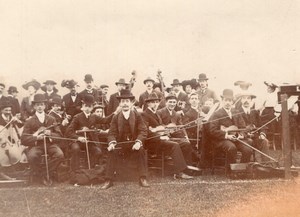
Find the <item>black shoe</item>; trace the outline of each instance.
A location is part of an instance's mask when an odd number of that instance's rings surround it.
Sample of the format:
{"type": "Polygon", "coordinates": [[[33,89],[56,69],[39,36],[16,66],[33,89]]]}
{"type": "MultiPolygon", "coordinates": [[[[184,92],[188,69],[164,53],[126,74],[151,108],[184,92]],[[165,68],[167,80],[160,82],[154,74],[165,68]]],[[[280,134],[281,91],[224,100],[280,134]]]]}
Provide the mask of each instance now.
{"type": "Polygon", "coordinates": [[[113,186],[113,182],[110,180],[106,180],[108,181],[105,181],[104,185],[100,188],[103,189],[104,189],[104,190],[109,188],[113,186]]]}
{"type": "Polygon", "coordinates": [[[148,182],[145,178],[140,178],[139,182],[140,186],[145,187],[150,187],[149,183],[148,182]]]}

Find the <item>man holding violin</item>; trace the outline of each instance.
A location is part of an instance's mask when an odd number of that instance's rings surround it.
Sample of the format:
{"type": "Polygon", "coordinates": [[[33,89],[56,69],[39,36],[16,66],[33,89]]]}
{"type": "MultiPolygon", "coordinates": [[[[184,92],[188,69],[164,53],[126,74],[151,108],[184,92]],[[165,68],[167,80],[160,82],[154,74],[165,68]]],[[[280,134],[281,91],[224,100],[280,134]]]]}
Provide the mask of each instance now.
{"type": "Polygon", "coordinates": [[[221,98],[222,107],[213,114],[209,121],[209,134],[213,144],[217,150],[222,151],[227,153],[228,160],[228,164],[236,162],[237,150],[239,150],[242,154],[241,163],[249,162],[252,154],[252,149],[243,144],[238,140],[241,140],[251,145],[253,140],[249,139],[246,139],[244,134],[241,131],[241,129],[245,129],[246,125],[240,113],[233,109],[234,98],[232,89],[224,89],[221,98]],[[230,131],[230,127],[235,126],[236,130],[230,131]]]}
{"type": "Polygon", "coordinates": [[[62,151],[58,145],[59,139],[62,135],[58,125],[53,117],[49,116],[45,112],[47,100],[43,94],[35,94],[32,103],[33,107],[35,111],[35,114],[27,120],[26,120],[21,138],[21,143],[24,145],[29,147],[29,150],[27,154],[28,161],[32,170],[33,175],[37,175],[44,174],[41,165],[42,155],[45,154],[44,144],[46,141],[47,153],[51,158],[48,162],[50,175],[51,175],[51,171],[55,171],[60,164],[64,159],[64,155],[62,151]]]}

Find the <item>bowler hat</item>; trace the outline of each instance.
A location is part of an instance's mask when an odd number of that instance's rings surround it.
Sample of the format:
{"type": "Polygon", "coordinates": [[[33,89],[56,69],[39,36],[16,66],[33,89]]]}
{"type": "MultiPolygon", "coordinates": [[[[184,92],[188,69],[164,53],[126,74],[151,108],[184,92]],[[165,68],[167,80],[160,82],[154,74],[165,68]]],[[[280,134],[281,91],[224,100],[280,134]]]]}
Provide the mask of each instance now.
{"type": "Polygon", "coordinates": [[[37,91],[40,87],[42,85],[37,81],[34,79],[30,81],[25,83],[25,84],[22,85],[23,88],[27,90],[28,90],[29,86],[33,86],[37,91]]]}
{"type": "Polygon", "coordinates": [[[116,96],[116,98],[120,100],[121,99],[129,99],[133,100],[135,98],[130,91],[131,90],[126,89],[122,89],[120,92],[120,96],[116,96]]]}
{"type": "Polygon", "coordinates": [[[51,80],[45,80],[47,81],[43,82],[43,84],[48,85],[46,84],[56,85],[57,83],[55,81],[51,80]]]}
{"type": "Polygon", "coordinates": [[[71,88],[76,87],[74,86],[78,86],[77,82],[72,79],[70,80],[63,80],[61,84],[61,87],[65,87],[70,89],[71,88]]]}
{"type": "Polygon", "coordinates": [[[168,101],[170,99],[176,99],[177,101],[177,99],[176,95],[175,95],[171,93],[169,94],[165,97],[166,101],[168,101]]]}
{"type": "Polygon", "coordinates": [[[87,94],[83,96],[82,103],[83,103],[89,106],[91,105],[95,105],[93,104],[95,103],[94,96],[90,94],[87,94]]]}
{"type": "Polygon", "coordinates": [[[147,81],[151,81],[151,82],[155,83],[155,82],[152,78],[148,77],[143,81],[143,82],[145,85],[147,81]]]}
{"type": "Polygon", "coordinates": [[[32,102],[33,104],[36,103],[40,103],[45,102],[43,103],[47,102],[47,100],[44,95],[45,94],[36,94],[35,96],[34,94],[34,98],[32,102]]]}
{"type": "Polygon", "coordinates": [[[14,86],[10,86],[7,91],[9,94],[16,93],[18,93],[18,91],[16,87],[14,86]]]}
{"type": "Polygon", "coordinates": [[[53,105],[56,104],[61,106],[62,105],[62,101],[61,97],[57,96],[55,96],[49,100],[49,104],[53,105]]]}
{"type": "Polygon", "coordinates": [[[93,78],[91,74],[86,74],[84,80],[84,81],[88,83],[94,80],[93,79],[93,78]]]}
{"type": "Polygon", "coordinates": [[[205,73],[201,73],[200,75],[199,73],[199,77],[198,81],[203,80],[208,80],[208,79],[205,73]]]}
{"type": "Polygon", "coordinates": [[[223,95],[222,93],[221,98],[226,98],[233,99],[234,98],[233,91],[230,89],[224,89],[223,91],[223,95]]]}
{"type": "Polygon", "coordinates": [[[182,83],[180,83],[178,79],[174,79],[172,84],[171,85],[171,86],[178,85],[182,85],[182,83]]]}
{"type": "Polygon", "coordinates": [[[243,87],[247,89],[252,85],[252,83],[244,81],[238,81],[234,82],[235,87],[236,86],[240,86],[242,88],[243,87]]]}
{"type": "Polygon", "coordinates": [[[100,85],[101,90],[102,89],[105,88],[109,88],[109,86],[105,84],[104,84],[100,85]]]}
{"type": "Polygon", "coordinates": [[[152,92],[145,101],[145,102],[158,101],[156,100],[160,101],[160,99],[156,93],[154,92],[152,92]]]}
{"type": "Polygon", "coordinates": [[[124,78],[120,78],[119,81],[115,82],[116,85],[121,84],[128,85],[130,84],[126,83],[124,78]]]}

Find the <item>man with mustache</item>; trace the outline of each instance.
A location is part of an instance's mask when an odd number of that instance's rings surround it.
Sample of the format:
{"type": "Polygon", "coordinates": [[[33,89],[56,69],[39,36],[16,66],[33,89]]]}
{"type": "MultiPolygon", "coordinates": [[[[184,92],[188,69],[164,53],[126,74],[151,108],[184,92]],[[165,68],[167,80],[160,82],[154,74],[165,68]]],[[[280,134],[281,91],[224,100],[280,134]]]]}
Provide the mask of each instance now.
{"type": "Polygon", "coordinates": [[[207,100],[211,98],[213,99],[214,103],[218,102],[219,100],[219,98],[217,96],[214,91],[208,88],[208,79],[206,75],[207,74],[202,73],[200,74],[199,75],[198,83],[199,85],[197,91],[197,92],[199,95],[199,100],[201,105],[204,105],[207,100]]]}
{"type": "Polygon", "coordinates": [[[115,83],[117,87],[117,92],[111,95],[110,96],[107,109],[107,114],[104,115],[109,115],[113,113],[119,105],[119,101],[117,97],[121,96],[120,95],[120,92],[125,89],[129,84],[125,82],[125,80],[126,79],[122,78],[118,80],[120,81],[115,82],[115,83]]]}
{"type": "Polygon", "coordinates": [[[151,78],[149,77],[145,79],[143,83],[144,83],[146,87],[146,91],[142,93],[139,97],[139,102],[138,106],[143,109],[144,112],[147,108],[147,103],[145,102],[148,97],[153,93],[157,94],[160,99],[162,98],[162,93],[159,92],[153,89],[155,81],[151,78]]]}
{"type": "Polygon", "coordinates": [[[86,74],[84,80],[86,87],[83,91],[80,92],[80,93],[82,96],[83,97],[87,95],[92,95],[97,103],[98,101],[99,103],[99,94],[98,90],[94,87],[94,80],[91,74],[86,74]]]}
{"type": "Polygon", "coordinates": [[[122,111],[115,115],[112,120],[108,135],[108,155],[106,173],[106,181],[102,187],[102,189],[106,189],[110,188],[113,184],[113,178],[116,170],[116,166],[118,159],[121,156],[134,162],[135,166],[136,164],[139,177],[139,184],[143,187],[150,187],[146,179],[147,175],[147,169],[145,152],[143,147],[144,141],[147,136],[147,128],[140,114],[136,110],[132,109],[133,105],[134,97],[128,88],[120,91],[120,95],[116,97],[120,102],[119,104],[122,110],[122,111]]]}
{"type": "MultiPolygon", "coordinates": [[[[259,113],[259,111],[252,109],[253,101],[253,99],[257,97],[256,96],[247,91],[245,91],[240,94],[240,98],[241,106],[239,110],[244,120],[246,125],[249,129],[253,129],[258,128],[262,125],[259,113]]],[[[264,129],[262,129],[257,132],[253,134],[249,134],[250,138],[252,138],[254,147],[255,147],[263,152],[267,154],[268,152],[269,146],[269,142],[266,137],[266,134],[264,129]]],[[[256,156],[256,160],[259,162],[267,161],[269,159],[258,153],[254,156],[256,156]]]]}

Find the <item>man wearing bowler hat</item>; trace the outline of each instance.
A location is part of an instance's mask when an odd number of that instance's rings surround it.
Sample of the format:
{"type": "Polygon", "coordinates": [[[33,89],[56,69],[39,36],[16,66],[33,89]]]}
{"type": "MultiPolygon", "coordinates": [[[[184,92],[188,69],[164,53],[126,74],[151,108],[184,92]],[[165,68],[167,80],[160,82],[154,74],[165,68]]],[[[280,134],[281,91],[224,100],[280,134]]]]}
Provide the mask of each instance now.
{"type": "Polygon", "coordinates": [[[227,153],[228,163],[236,163],[236,158],[238,149],[242,154],[241,163],[246,163],[250,161],[250,158],[253,152],[252,149],[246,146],[237,140],[239,138],[250,145],[252,145],[252,139],[246,139],[244,133],[238,133],[234,132],[234,134],[228,133],[228,127],[235,126],[239,129],[245,129],[246,125],[244,120],[242,116],[238,111],[233,108],[234,98],[232,89],[224,89],[222,97],[222,107],[215,112],[214,113],[209,121],[209,133],[211,140],[212,145],[214,145],[217,150],[227,153]]]}
{"type": "Polygon", "coordinates": [[[84,80],[86,87],[83,91],[80,92],[83,98],[86,95],[91,95],[93,96],[95,101],[98,102],[99,102],[99,94],[98,90],[94,87],[94,80],[91,74],[86,74],[84,80]]]}
{"type": "Polygon", "coordinates": [[[162,120],[157,113],[157,109],[160,101],[160,99],[156,93],[151,93],[145,101],[148,105],[146,110],[142,114],[143,119],[148,129],[148,137],[146,140],[146,148],[151,151],[155,153],[159,153],[163,151],[169,156],[171,156],[174,163],[174,172],[176,177],[184,179],[189,179],[194,178],[186,174],[182,171],[187,170],[187,165],[182,152],[179,144],[175,141],[170,140],[169,136],[164,135],[165,126],[164,128],[162,120]]]}
{"type": "Polygon", "coordinates": [[[17,113],[18,115],[18,117],[21,118],[20,109],[20,104],[18,99],[17,98],[18,91],[16,87],[14,86],[10,86],[7,91],[8,93],[7,97],[10,102],[12,106],[12,114],[14,117],[17,113]]]}
{"type": "Polygon", "coordinates": [[[204,105],[207,100],[211,98],[213,99],[214,103],[218,102],[219,100],[219,99],[213,90],[209,89],[208,86],[208,79],[206,75],[207,74],[202,73],[198,75],[200,76],[199,77],[198,82],[199,86],[197,87],[199,87],[197,92],[199,96],[199,99],[200,105],[204,105]]]}
{"type": "Polygon", "coordinates": [[[190,105],[189,103],[188,96],[185,92],[182,91],[182,84],[178,79],[174,79],[172,84],[171,85],[173,88],[174,93],[177,99],[177,104],[175,108],[175,111],[185,110],[184,111],[189,109],[190,105]]]}
{"type": "Polygon", "coordinates": [[[55,97],[59,97],[61,96],[57,94],[58,90],[55,86],[57,83],[55,81],[51,80],[45,80],[47,81],[43,82],[44,86],[41,87],[41,90],[45,92],[44,95],[47,101],[47,106],[45,112],[48,113],[50,109],[49,102],[50,101],[55,97]]]}
{"type": "Polygon", "coordinates": [[[122,111],[113,117],[109,131],[108,136],[108,155],[106,175],[106,181],[102,188],[103,189],[107,189],[113,185],[113,179],[116,168],[117,160],[122,153],[125,158],[134,161],[137,166],[137,169],[139,177],[139,184],[143,187],[150,187],[146,179],[147,173],[147,165],[145,153],[143,146],[145,140],[147,136],[147,128],[140,114],[136,111],[131,109],[133,105],[133,101],[135,97],[132,94],[129,90],[125,89],[120,91],[120,95],[116,97],[120,102],[120,106],[122,109],[122,111]]]}
{"type": "Polygon", "coordinates": [[[71,121],[73,117],[77,114],[81,112],[82,95],[79,93],[78,93],[77,89],[79,86],[76,81],[72,80],[63,80],[61,84],[61,86],[69,89],[69,93],[63,96],[62,101],[62,106],[65,113],[69,121],[71,121]]]}
{"type": "MultiPolygon", "coordinates": [[[[102,153],[101,148],[99,144],[98,136],[97,132],[86,132],[87,137],[84,137],[84,133],[77,133],[76,131],[80,130],[84,131],[85,130],[92,130],[96,128],[96,124],[101,124],[110,123],[112,118],[113,114],[104,118],[96,115],[92,113],[95,103],[94,97],[88,93],[87,95],[83,96],[82,101],[82,109],[81,107],[82,112],[74,116],[70,124],[66,130],[65,136],[71,138],[75,140],[70,146],[71,152],[71,169],[74,171],[78,170],[80,166],[80,150],[85,148],[86,142],[88,141],[89,148],[89,152],[91,159],[91,168],[98,164],[102,153]]],[[[118,112],[116,110],[115,114],[118,112]]]]}
{"type": "Polygon", "coordinates": [[[155,81],[151,78],[149,77],[145,79],[144,82],[143,82],[146,87],[146,91],[142,93],[139,97],[139,102],[138,106],[143,109],[144,112],[147,108],[147,103],[145,103],[145,101],[149,96],[149,95],[153,93],[157,94],[160,98],[162,98],[162,94],[153,89],[153,88],[155,81]]]}
{"type": "Polygon", "coordinates": [[[125,80],[124,78],[120,78],[122,79],[118,79],[120,80],[116,82],[115,83],[117,87],[117,92],[111,95],[110,96],[108,105],[107,114],[105,115],[109,115],[114,112],[119,105],[119,100],[116,98],[121,95],[120,94],[121,90],[126,89],[126,88],[129,84],[125,82],[125,80]]]}
{"type": "Polygon", "coordinates": [[[45,113],[46,103],[47,101],[44,94],[36,94],[32,102],[35,112],[35,114],[25,122],[24,129],[21,138],[21,143],[24,145],[29,147],[29,150],[27,154],[28,160],[34,176],[43,176],[46,171],[41,168],[41,161],[45,152],[44,147],[44,136],[46,136],[47,150],[48,155],[50,156],[49,165],[50,176],[64,160],[64,155],[62,151],[57,144],[59,143],[59,139],[62,135],[58,125],[54,118],[50,116],[45,113]]]}

